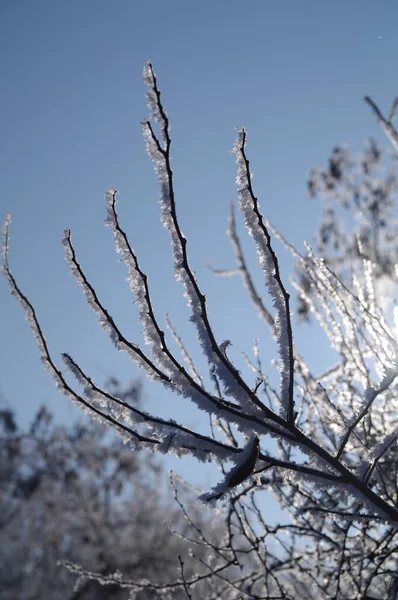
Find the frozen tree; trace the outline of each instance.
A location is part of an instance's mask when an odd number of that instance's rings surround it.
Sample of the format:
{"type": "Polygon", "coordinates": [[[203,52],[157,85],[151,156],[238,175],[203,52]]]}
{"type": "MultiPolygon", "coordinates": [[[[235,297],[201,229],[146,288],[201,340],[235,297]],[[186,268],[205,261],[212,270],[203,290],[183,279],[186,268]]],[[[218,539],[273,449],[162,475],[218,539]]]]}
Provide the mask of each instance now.
{"type": "MultiPolygon", "coordinates": [[[[88,569],[107,575],[119,570],[126,576],[148,579],[155,583],[178,577],[179,571],[178,554],[185,560],[189,546],[180,536],[170,534],[170,527],[180,534],[189,531],[183,515],[161,490],[167,485],[161,465],[145,452],[132,453],[109,429],[91,419],[69,426],[57,426],[48,410],[42,406],[27,431],[19,430],[11,410],[1,410],[0,441],[0,599],[7,600],[22,598],[29,600],[85,600],[107,598],[128,598],[128,592],[116,584],[110,588],[103,588],[95,581],[82,577],[74,591],[76,576],[59,563],[65,561],[84,565],[88,569]]],[[[124,392],[112,385],[120,396],[139,407],[139,388],[133,386],[124,392]]],[[[158,593],[142,590],[139,599],[158,598],[158,593]]],[[[174,590],[172,598],[183,598],[182,590],[174,590]]],[[[204,519],[200,519],[201,529],[209,529],[204,519]]],[[[188,564],[185,573],[192,575],[188,564]]]]}
{"type": "MultiPolygon", "coordinates": [[[[368,260],[372,267],[376,290],[380,298],[393,295],[397,280],[396,265],[398,261],[398,247],[397,243],[398,225],[395,215],[396,195],[398,188],[398,157],[395,151],[384,148],[371,138],[362,154],[355,155],[343,146],[338,146],[333,149],[326,167],[312,169],[308,181],[309,197],[319,199],[322,204],[322,218],[317,241],[317,253],[324,258],[326,263],[343,281],[350,282],[353,272],[360,272],[364,259],[368,260]]],[[[310,282],[298,265],[300,284],[308,294],[312,294],[310,282]]],[[[301,295],[299,302],[298,313],[305,318],[310,317],[310,308],[301,295]]]]}
{"type": "MultiPolygon", "coordinates": [[[[125,351],[150,377],[209,415],[209,431],[194,430],[183,424],[148,413],[100,387],[70,355],[63,354],[64,364],[74,375],[84,391],[80,392],[70,384],[56,363],[47,344],[34,307],[18,285],[8,264],[9,219],[5,225],[4,269],[13,293],[21,302],[37,340],[41,356],[60,390],[93,416],[114,428],[132,448],[144,448],[217,463],[222,471],[217,485],[200,496],[206,506],[225,506],[225,536],[216,543],[209,540],[186,511],[192,529],[199,537],[192,544],[212,550],[205,559],[192,555],[192,563],[198,565],[197,574],[189,577],[181,560],[179,577],[160,587],[166,593],[181,588],[188,598],[278,598],[317,597],[343,599],[396,597],[398,560],[397,399],[395,380],[398,374],[396,329],[386,305],[378,301],[374,264],[361,250],[361,241],[358,235],[359,269],[343,278],[307,245],[304,253],[297,252],[264,218],[253,187],[244,129],[239,130],[234,148],[237,164],[238,202],[247,230],[254,243],[267,292],[273,303],[269,310],[248,269],[237,229],[235,213],[231,208],[229,234],[235,250],[237,265],[252,302],[278,345],[275,361],[280,380],[276,386],[272,373],[265,372],[257,344],[250,365],[256,377],[244,376],[227,355],[229,340],[217,341],[205,297],[191,264],[187,244],[177,213],[171,154],[170,126],[151,63],[144,70],[151,116],[142,126],[149,156],[154,163],[160,190],[161,219],[171,238],[175,277],[181,284],[210,373],[200,373],[172,324],[171,331],[180,348],[182,360],[176,357],[154,310],[148,279],[118,217],[115,189],[106,194],[107,224],[113,231],[116,247],[127,268],[130,286],[139,306],[145,348],[125,336],[101,300],[78,259],[69,229],[65,231],[64,246],[71,271],[86,295],[87,301],[119,350],[125,351]],[[316,374],[293,341],[290,294],[283,279],[273,239],[279,238],[292,252],[306,278],[306,285],[291,281],[320,325],[336,357],[324,374],[316,374]],[[286,523],[270,525],[260,495],[271,489],[288,516],[286,523]],[[207,597],[197,586],[205,580],[209,585],[207,597]]],[[[147,580],[91,572],[86,565],[68,565],[74,571],[108,586],[117,582],[130,590],[132,599],[143,589],[161,589],[147,580]]],[[[398,139],[390,117],[386,120],[373,102],[367,99],[393,143],[398,139]]]]}

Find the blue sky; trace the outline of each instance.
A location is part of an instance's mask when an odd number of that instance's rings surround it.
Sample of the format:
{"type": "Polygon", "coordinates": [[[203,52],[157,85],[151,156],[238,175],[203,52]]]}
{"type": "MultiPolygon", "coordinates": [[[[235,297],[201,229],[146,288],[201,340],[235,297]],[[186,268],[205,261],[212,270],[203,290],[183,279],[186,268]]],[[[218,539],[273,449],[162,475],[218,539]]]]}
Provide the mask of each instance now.
{"type": "MultiPolygon", "coordinates": [[[[147,114],[141,68],[149,58],[154,64],[172,125],[174,166],[178,206],[182,227],[189,240],[192,264],[207,295],[217,338],[233,340],[233,356],[239,362],[241,349],[250,352],[255,335],[260,337],[266,363],[276,354],[267,332],[247,304],[238,279],[215,279],[204,266],[210,256],[216,266],[233,266],[233,257],[225,233],[229,201],[235,198],[235,162],[231,153],[236,126],[246,126],[249,136],[248,150],[263,211],[295,245],[313,238],[319,218],[319,205],[306,197],[306,176],[312,166],[325,163],[332,146],[346,141],[353,150],[360,150],[367,136],[382,137],[362,97],[367,93],[386,108],[396,94],[398,43],[396,32],[398,7],[395,1],[301,1],[162,2],[86,0],[1,0],[0,5],[0,73],[3,91],[0,97],[1,133],[0,140],[1,218],[12,212],[10,263],[20,285],[36,307],[54,357],[67,350],[101,383],[111,374],[126,382],[139,374],[127,357],[117,353],[104,333],[100,331],[66,265],[61,242],[64,227],[70,227],[81,261],[107,306],[133,340],[140,341],[141,332],[123,268],[113,250],[111,232],[104,227],[104,194],[111,186],[120,190],[119,210],[126,229],[148,275],[159,317],[167,312],[201,364],[179,284],[173,282],[169,240],[159,221],[156,180],[142,141],[140,122],[147,114]]],[[[20,306],[11,298],[5,279],[0,280],[1,347],[0,388],[3,398],[16,410],[21,423],[26,425],[41,402],[49,403],[60,421],[70,421],[79,413],[57,392],[42,365],[20,306]]],[[[169,416],[183,415],[188,424],[197,424],[198,415],[181,400],[173,400],[159,388],[146,385],[145,394],[151,408],[169,416]]],[[[327,347],[314,331],[296,327],[296,339],[316,370],[327,363],[327,347]]],[[[291,271],[292,261],[281,253],[285,280],[291,271]]],[[[253,265],[256,258],[248,240],[244,241],[253,265]]]]}

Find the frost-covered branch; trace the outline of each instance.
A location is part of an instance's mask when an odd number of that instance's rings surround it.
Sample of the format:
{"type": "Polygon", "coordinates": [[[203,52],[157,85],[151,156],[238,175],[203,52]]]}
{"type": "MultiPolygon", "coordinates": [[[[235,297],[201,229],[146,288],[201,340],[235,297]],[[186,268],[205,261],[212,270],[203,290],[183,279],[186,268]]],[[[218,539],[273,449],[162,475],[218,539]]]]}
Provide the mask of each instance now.
{"type": "MultiPolygon", "coordinates": [[[[13,292],[26,312],[43,361],[62,392],[122,435],[133,446],[217,463],[222,471],[218,483],[200,496],[212,505],[227,501],[225,536],[218,545],[196,532],[195,543],[213,551],[211,557],[192,557],[201,568],[196,576],[187,575],[181,559],[179,579],[164,585],[124,580],[122,576],[91,572],[69,564],[82,579],[96,578],[101,584],[126,586],[135,593],[145,589],[166,593],[177,589],[193,600],[199,583],[212,581],[212,598],[265,598],[322,597],[342,600],[376,587],[384,595],[382,577],[397,569],[398,486],[397,339],[388,310],[379,299],[373,258],[381,259],[377,243],[371,260],[366,254],[364,235],[355,240],[356,269],[351,278],[332,269],[341,263],[317,255],[308,244],[301,254],[264,218],[252,182],[245,130],[240,128],[234,148],[238,170],[238,200],[246,228],[255,245],[264,287],[274,306],[268,310],[246,260],[232,204],[228,232],[235,253],[236,267],[229,271],[212,269],[219,275],[240,274],[251,301],[277,344],[279,385],[267,373],[256,339],[253,359],[245,353],[246,362],[257,378],[251,382],[227,355],[229,340],[218,341],[211,319],[207,299],[191,264],[187,242],[178,216],[172,164],[170,124],[151,63],[143,72],[151,115],[142,125],[148,154],[154,164],[160,191],[161,221],[170,235],[176,280],[180,281],[208,370],[203,374],[167,316],[166,324],[181,356],[177,358],[155,311],[149,279],[118,216],[115,189],[106,193],[107,224],[113,232],[115,247],[127,269],[130,288],[137,306],[146,350],[125,336],[79,262],[70,231],[66,229],[63,244],[71,271],[102,326],[118,349],[123,350],[147,375],[209,416],[209,429],[199,430],[153,415],[100,387],[68,353],[61,356],[83,391],[76,393],[52,358],[33,305],[21,291],[8,265],[9,219],[4,230],[3,269],[13,292]],[[290,294],[283,278],[274,244],[280,241],[294,254],[300,276],[292,281],[307,311],[314,315],[335,354],[332,366],[315,377],[308,361],[294,344],[290,294]],[[258,506],[257,495],[271,489],[291,521],[271,526],[258,506]],[[365,545],[371,558],[365,572],[359,566],[365,545]],[[334,580],[328,568],[337,574],[334,580]]],[[[326,188],[335,189],[347,155],[336,151],[323,180],[326,188]]],[[[368,97],[367,101],[396,147],[398,136],[392,122],[398,103],[394,103],[387,121],[368,97]]],[[[373,241],[377,240],[377,227],[387,227],[385,220],[376,221],[384,198],[381,186],[379,205],[369,208],[375,227],[373,241]]],[[[318,342],[314,335],[314,352],[318,342]]]]}
{"type": "Polygon", "coordinates": [[[260,212],[258,200],[253,191],[249,160],[246,154],[246,131],[241,128],[234,149],[237,158],[238,170],[237,180],[239,204],[245,218],[245,224],[249,233],[256,245],[259,262],[264,272],[268,291],[274,303],[277,313],[275,323],[279,346],[281,377],[281,402],[289,422],[293,423],[295,417],[294,410],[294,362],[293,339],[290,310],[290,295],[286,290],[281,278],[278,259],[271,244],[271,238],[260,212]]]}
{"type": "Polygon", "coordinates": [[[234,205],[231,201],[230,208],[230,212],[229,225],[227,230],[227,234],[230,239],[232,246],[234,250],[237,267],[232,269],[216,269],[208,263],[209,269],[217,275],[224,276],[230,276],[240,273],[248,293],[261,318],[270,326],[274,329],[275,321],[270,312],[266,307],[262,298],[256,288],[245,258],[241,242],[238,235],[234,205]]]}

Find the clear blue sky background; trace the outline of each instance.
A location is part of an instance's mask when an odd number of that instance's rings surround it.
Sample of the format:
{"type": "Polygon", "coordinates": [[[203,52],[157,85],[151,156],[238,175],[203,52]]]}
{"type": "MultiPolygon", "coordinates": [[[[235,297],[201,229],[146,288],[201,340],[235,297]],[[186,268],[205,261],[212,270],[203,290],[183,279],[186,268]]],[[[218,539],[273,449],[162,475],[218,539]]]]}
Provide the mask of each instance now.
{"type": "MultiPolygon", "coordinates": [[[[140,327],[125,279],[126,272],[114,253],[111,232],[104,227],[104,194],[110,186],[120,190],[120,214],[148,275],[159,317],[168,312],[190,349],[198,353],[179,284],[173,283],[169,240],[159,221],[156,179],[142,141],[140,122],[147,114],[141,68],[149,58],[153,61],[172,123],[174,168],[181,224],[189,240],[192,263],[209,298],[209,308],[218,340],[229,338],[233,343],[232,356],[240,363],[240,350],[251,351],[254,336],[259,336],[267,365],[276,352],[267,331],[253,312],[248,313],[239,279],[217,279],[206,270],[205,261],[212,256],[216,266],[233,266],[233,256],[225,235],[229,201],[235,198],[235,164],[230,152],[235,136],[234,127],[244,125],[249,133],[249,153],[264,214],[296,245],[313,238],[319,218],[319,205],[306,197],[306,176],[313,165],[324,164],[333,145],[345,142],[358,151],[368,136],[382,137],[362,97],[369,93],[385,108],[397,93],[398,7],[396,1],[255,1],[147,2],[135,0],[0,0],[0,122],[1,217],[13,213],[10,264],[22,288],[34,303],[54,357],[67,350],[101,383],[111,374],[126,382],[138,374],[125,355],[116,352],[105,334],[100,331],[65,263],[61,241],[64,227],[71,228],[80,259],[103,300],[133,340],[140,341],[140,327]]],[[[16,410],[21,423],[26,426],[40,403],[48,402],[61,422],[73,419],[78,412],[55,390],[50,376],[44,371],[20,306],[11,298],[5,280],[0,280],[1,357],[0,386],[3,398],[16,410]]],[[[196,412],[183,401],[170,398],[159,387],[147,385],[144,390],[151,409],[172,416],[181,415],[191,426],[199,421],[196,412]]],[[[316,332],[298,327],[295,339],[316,370],[328,362],[327,348],[316,332]]],[[[293,262],[282,253],[284,276],[288,278],[293,262]]]]}

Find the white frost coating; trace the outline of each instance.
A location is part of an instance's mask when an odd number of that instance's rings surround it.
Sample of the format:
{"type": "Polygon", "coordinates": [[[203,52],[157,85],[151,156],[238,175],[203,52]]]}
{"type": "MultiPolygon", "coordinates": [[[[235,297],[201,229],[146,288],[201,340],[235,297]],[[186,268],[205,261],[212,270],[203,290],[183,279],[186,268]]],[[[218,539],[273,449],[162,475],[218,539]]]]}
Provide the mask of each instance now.
{"type": "Polygon", "coordinates": [[[3,231],[2,258],[3,272],[9,280],[10,273],[9,272],[8,260],[9,242],[9,232],[11,221],[11,214],[7,214],[4,222],[3,231]]]}
{"type": "MultiPolygon", "coordinates": [[[[114,323],[105,312],[95,296],[93,290],[84,279],[81,273],[74,262],[69,230],[65,230],[64,243],[66,254],[66,258],[70,266],[71,272],[83,290],[90,306],[97,315],[100,324],[102,328],[108,331],[113,342],[118,349],[126,351],[137,364],[139,366],[145,370],[149,378],[160,381],[168,388],[178,393],[184,397],[190,398],[200,409],[210,413],[217,413],[222,419],[225,412],[223,409],[217,409],[212,401],[201,393],[201,391],[192,387],[184,374],[175,368],[172,373],[172,381],[167,381],[156,372],[149,362],[142,356],[142,352],[137,344],[127,343],[121,337],[114,323]]],[[[238,414],[235,419],[228,411],[229,420],[234,422],[245,431],[250,428],[250,422],[246,419],[241,419],[238,414]]],[[[157,334],[154,330],[153,323],[150,323],[150,332],[147,339],[151,339],[156,338],[157,334]]],[[[158,357],[164,360],[164,353],[159,350],[158,357]]],[[[138,281],[139,292],[142,296],[142,289],[138,281]]],[[[262,434],[265,428],[260,426],[262,434]]],[[[172,363],[167,363],[168,366],[172,363]]]]}
{"type": "Polygon", "coordinates": [[[277,340],[280,362],[279,366],[281,386],[280,395],[282,408],[286,415],[289,409],[290,357],[288,327],[288,316],[286,310],[285,300],[281,289],[275,278],[275,265],[263,231],[259,224],[258,217],[255,212],[252,197],[249,189],[250,183],[244,158],[241,148],[245,142],[244,135],[244,130],[239,130],[238,136],[233,149],[238,167],[236,182],[238,186],[238,195],[239,205],[245,217],[245,225],[256,246],[259,263],[264,273],[266,285],[276,310],[276,315],[274,324],[275,338],[277,340]]]}
{"type": "MultiPolygon", "coordinates": [[[[370,404],[374,401],[377,396],[387,390],[391,385],[394,381],[398,374],[398,366],[394,365],[396,366],[388,371],[380,382],[377,388],[370,387],[366,389],[364,401],[358,412],[360,414],[367,409],[370,404]]],[[[352,424],[349,421],[348,425],[352,424]]]]}
{"type": "MultiPolygon", "coordinates": [[[[140,318],[143,328],[146,343],[150,345],[154,359],[171,380],[168,385],[162,378],[164,385],[180,395],[193,401],[199,409],[211,414],[215,414],[221,418],[226,417],[243,431],[248,431],[252,426],[251,422],[229,412],[227,416],[226,411],[217,407],[201,390],[193,386],[184,369],[177,367],[163,349],[163,342],[155,325],[154,319],[150,314],[150,307],[145,287],[143,276],[138,269],[138,261],[131,248],[129,248],[123,235],[117,226],[114,208],[116,190],[111,189],[106,195],[107,209],[106,225],[112,228],[115,239],[116,248],[129,270],[128,281],[133,292],[136,296],[140,311],[140,318]]],[[[74,263],[69,238],[69,234],[67,230],[64,242],[72,273],[83,288],[89,304],[97,314],[102,327],[108,330],[116,346],[121,349],[127,351],[139,366],[143,367],[152,378],[156,379],[156,373],[127,345],[120,339],[117,332],[106,316],[78,271],[74,263]]],[[[200,376],[196,371],[193,377],[197,384],[202,387],[200,376]]],[[[258,432],[263,433],[267,430],[260,426],[258,432]]],[[[180,248],[177,235],[175,231],[176,245],[180,248]]],[[[182,273],[186,275],[185,269],[181,267],[182,273]]],[[[241,388],[239,388],[239,400],[241,397],[241,388]]],[[[190,367],[194,366],[191,360],[190,367]]],[[[133,346],[138,349],[138,344],[133,346]]],[[[180,257],[180,250],[177,255],[180,257]]]]}
{"type": "MultiPolygon", "coordinates": [[[[371,343],[368,338],[368,328],[371,332],[371,326],[365,329],[360,331],[357,313],[360,312],[362,320],[367,311],[366,307],[361,305],[356,297],[351,293],[347,289],[337,277],[332,274],[325,264],[324,260],[315,257],[310,246],[306,244],[307,248],[309,252],[308,259],[309,264],[312,264],[312,279],[317,278],[317,283],[320,287],[320,295],[322,295],[322,286],[325,293],[323,293],[328,310],[328,316],[331,312],[330,304],[333,306],[337,314],[337,319],[342,322],[345,333],[342,339],[343,344],[342,349],[348,360],[350,360],[360,374],[365,375],[367,371],[364,359],[364,352],[366,348],[370,351],[373,351],[375,340],[371,343]]],[[[362,381],[366,386],[366,377],[362,377],[362,381]]]]}
{"type": "MultiPolygon", "coordinates": [[[[53,377],[57,388],[64,393],[67,393],[62,376],[58,371],[52,362],[49,355],[46,341],[41,330],[33,308],[31,304],[18,288],[14,278],[10,271],[8,262],[9,240],[9,230],[11,222],[11,215],[9,214],[6,218],[3,231],[2,261],[3,267],[3,272],[9,283],[12,295],[19,301],[25,313],[28,322],[37,344],[41,360],[46,368],[53,377]]],[[[73,401],[77,399],[72,397],[73,401]]]]}
{"type": "MultiPolygon", "coordinates": [[[[282,479],[294,483],[303,482],[313,487],[311,488],[322,492],[330,490],[331,487],[335,489],[334,496],[336,500],[338,496],[340,500],[339,504],[345,504],[349,499],[356,500],[363,505],[363,508],[371,513],[376,514],[379,518],[388,522],[389,518],[387,514],[377,506],[366,496],[362,494],[360,490],[356,489],[348,483],[341,481],[332,481],[325,479],[323,480],[315,475],[304,473],[297,471],[284,471],[277,468],[277,470],[281,475],[282,479]]],[[[296,513],[308,511],[307,499],[303,498],[302,511],[298,505],[293,508],[296,513]]],[[[322,461],[311,461],[312,465],[321,470],[322,461]]],[[[344,510],[344,518],[356,518],[344,510]]],[[[359,513],[355,516],[363,518],[359,513]]],[[[328,466],[323,463],[323,467],[328,466]]],[[[330,514],[331,518],[334,515],[330,514]]]]}
{"type": "Polygon", "coordinates": [[[393,433],[388,435],[384,437],[382,441],[373,448],[370,458],[372,462],[376,460],[378,461],[393,445],[397,442],[398,436],[398,432],[393,433]]]}
{"type": "Polygon", "coordinates": [[[232,469],[227,473],[223,481],[213,487],[211,492],[205,493],[198,498],[205,503],[212,502],[223,496],[234,488],[238,486],[250,477],[255,467],[259,451],[259,438],[253,437],[236,458],[236,463],[232,469]]]}
{"type": "MultiPolygon", "coordinates": [[[[210,413],[214,411],[214,405],[196,389],[192,387],[192,383],[181,366],[174,360],[162,336],[154,314],[152,308],[146,284],[145,274],[140,269],[137,257],[128,242],[118,223],[115,205],[116,201],[115,190],[111,190],[106,194],[107,212],[106,224],[110,226],[113,232],[117,252],[121,254],[121,258],[128,268],[128,280],[130,287],[136,298],[139,308],[139,316],[143,329],[144,337],[146,344],[150,345],[152,354],[156,362],[171,379],[175,390],[181,394],[195,401],[199,408],[210,413]]],[[[182,343],[168,321],[173,335],[180,347],[184,358],[188,363],[194,379],[199,386],[203,387],[203,383],[182,343]]]]}
{"type": "Polygon", "coordinates": [[[373,265],[371,261],[364,258],[363,261],[363,266],[364,278],[367,292],[366,297],[362,302],[363,304],[367,304],[371,313],[376,314],[377,312],[376,298],[374,282],[374,269],[373,265]]]}
{"type": "MultiPolygon", "coordinates": [[[[227,361],[223,362],[214,347],[215,343],[211,336],[202,305],[203,298],[197,290],[193,280],[194,276],[188,267],[185,252],[186,239],[180,229],[175,217],[173,192],[171,186],[171,171],[167,161],[167,152],[160,148],[152,132],[150,124],[147,120],[143,125],[143,133],[148,155],[154,163],[160,191],[161,222],[170,233],[172,244],[174,264],[174,272],[176,279],[182,282],[187,300],[192,313],[190,319],[196,328],[199,341],[202,349],[210,365],[214,367],[216,374],[222,383],[226,394],[234,398],[247,414],[261,414],[239,382],[240,378],[239,372],[227,361]]],[[[168,125],[160,112],[160,108],[154,88],[155,84],[151,65],[147,64],[144,71],[144,80],[151,88],[147,96],[152,115],[160,127],[165,141],[168,129],[168,125]]]]}
{"type": "MultiPolygon", "coordinates": [[[[5,224],[4,231],[4,242],[2,251],[3,265],[3,270],[10,284],[12,293],[19,301],[25,313],[38,347],[41,359],[45,367],[53,377],[56,386],[59,391],[71,400],[86,414],[103,423],[109,424],[103,416],[92,411],[89,406],[85,405],[83,399],[69,386],[60,370],[55,365],[49,352],[46,341],[42,332],[33,307],[17,286],[16,282],[9,269],[8,260],[8,249],[9,233],[10,217],[8,217],[5,224]]],[[[134,445],[135,440],[123,431],[123,438],[134,445]]]]}
{"type": "Polygon", "coordinates": [[[189,368],[191,375],[198,384],[203,388],[203,381],[196,367],[192,358],[186,349],[183,342],[181,338],[177,333],[167,314],[166,317],[166,324],[170,331],[173,338],[180,349],[182,357],[187,364],[189,368]]]}
{"type": "MultiPolygon", "coordinates": [[[[355,429],[371,408],[373,402],[379,395],[388,390],[398,375],[398,365],[395,363],[395,367],[389,370],[382,379],[377,388],[370,387],[365,390],[364,399],[358,410],[347,422],[347,431],[342,435],[338,445],[339,447],[348,442],[348,435],[350,427],[355,429]]],[[[387,438],[391,441],[391,437],[389,434],[382,442],[376,445],[366,460],[370,461],[377,455],[383,452],[388,442],[387,438]]],[[[362,470],[364,469],[360,466],[362,470]]]]}
{"type": "Polygon", "coordinates": [[[166,387],[170,386],[145,358],[138,344],[128,343],[122,339],[113,321],[105,311],[94,294],[93,290],[84,279],[81,273],[75,264],[70,239],[70,230],[66,228],[63,240],[63,244],[65,248],[65,256],[70,268],[71,274],[82,288],[88,303],[97,316],[98,321],[102,329],[108,332],[112,341],[118,350],[122,350],[128,353],[129,355],[137,365],[145,370],[148,377],[153,380],[162,382],[166,387]]]}
{"type": "Polygon", "coordinates": [[[292,277],[290,277],[291,283],[298,293],[305,301],[309,306],[310,310],[315,316],[320,324],[321,327],[326,334],[330,342],[332,348],[336,350],[338,353],[341,352],[342,338],[342,333],[340,330],[336,335],[336,331],[333,331],[330,325],[328,320],[321,311],[313,300],[311,295],[309,295],[299,283],[292,277]]]}
{"type": "MultiPolygon", "coordinates": [[[[147,587],[150,582],[146,579],[140,579],[136,581],[131,581],[124,579],[122,574],[117,569],[114,573],[107,575],[102,574],[104,573],[91,571],[84,569],[79,565],[66,560],[62,560],[57,563],[62,565],[72,573],[78,576],[74,589],[75,593],[79,591],[81,585],[82,585],[88,580],[94,581],[103,586],[112,585],[116,585],[121,588],[130,589],[137,592],[147,587]]],[[[134,598],[135,596],[130,595],[130,598],[134,598]]]]}
{"type": "Polygon", "coordinates": [[[236,452],[233,448],[216,442],[212,439],[185,428],[172,419],[166,420],[155,416],[134,406],[128,406],[118,398],[98,388],[93,379],[88,377],[66,353],[62,357],[67,367],[73,374],[79,383],[84,389],[84,394],[92,404],[107,408],[111,412],[114,419],[125,422],[129,425],[141,425],[145,429],[138,432],[141,436],[156,435],[155,443],[140,441],[140,447],[144,446],[149,450],[168,454],[172,453],[180,457],[186,455],[192,455],[202,462],[229,460],[236,452]]]}
{"type": "Polygon", "coordinates": [[[127,280],[131,290],[136,297],[139,308],[139,318],[142,325],[145,343],[150,346],[154,358],[164,371],[172,378],[178,370],[166,353],[163,349],[163,341],[156,326],[155,318],[152,314],[152,309],[145,285],[145,275],[140,269],[137,257],[131,247],[129,247],[127,240],[118,226],[115,206],[116,202],[115,194],[115,190],[110,190],[105,196],[107,207],[107,218],[105,222],[112,229],[116,251],[121,255],[121,259],[127,267],[128,271],[128,276],[127,280]]]}
{"type": "Polygon", "coordinates": [[[353,282],[354,293],[331,271],[323,260],[315,257],[310,246],[306,244],[308,254],[305,258],[290,244],[283,237],[270,223],[270,229],[292,253],[299,262],[309,281],[312,289],[316,291],[316,301],[304,288],[293,281],[293,285],[298,289],[300,295],[305,299],[327,335],[331,344],[341,355],[344,361],[346,370],[366,388],[368,368],[365,361],[372,358],[377,375],[382,376],[387,367],[391,365],[397,353],[397,346],[394,336],[385,321],[383,314],[372,299],[374,295],[371,267],[365,260],[363,265],[364,277],[359,281],[357,277],[353,282]]]}
{"type": "MultiPolygon", "coordinates": [[[[149,61],[144,67],[143,76],[143,80],[146,85],[150,88],[147,92],[148,107],[155,122],[162,128],[164,124],[164,120],[162,116],[158,102],[157,96],[155,90],[155,85],[154,74],[152,65],[149,61]]],[[[163,106],[163,111],[165,115],[167,114],[163,106]]],[[[171,129],[168,123],[168,131],[171,129]]],[[[162,132],[163,139],[164,139],[163,130],[162,132]]]]}

